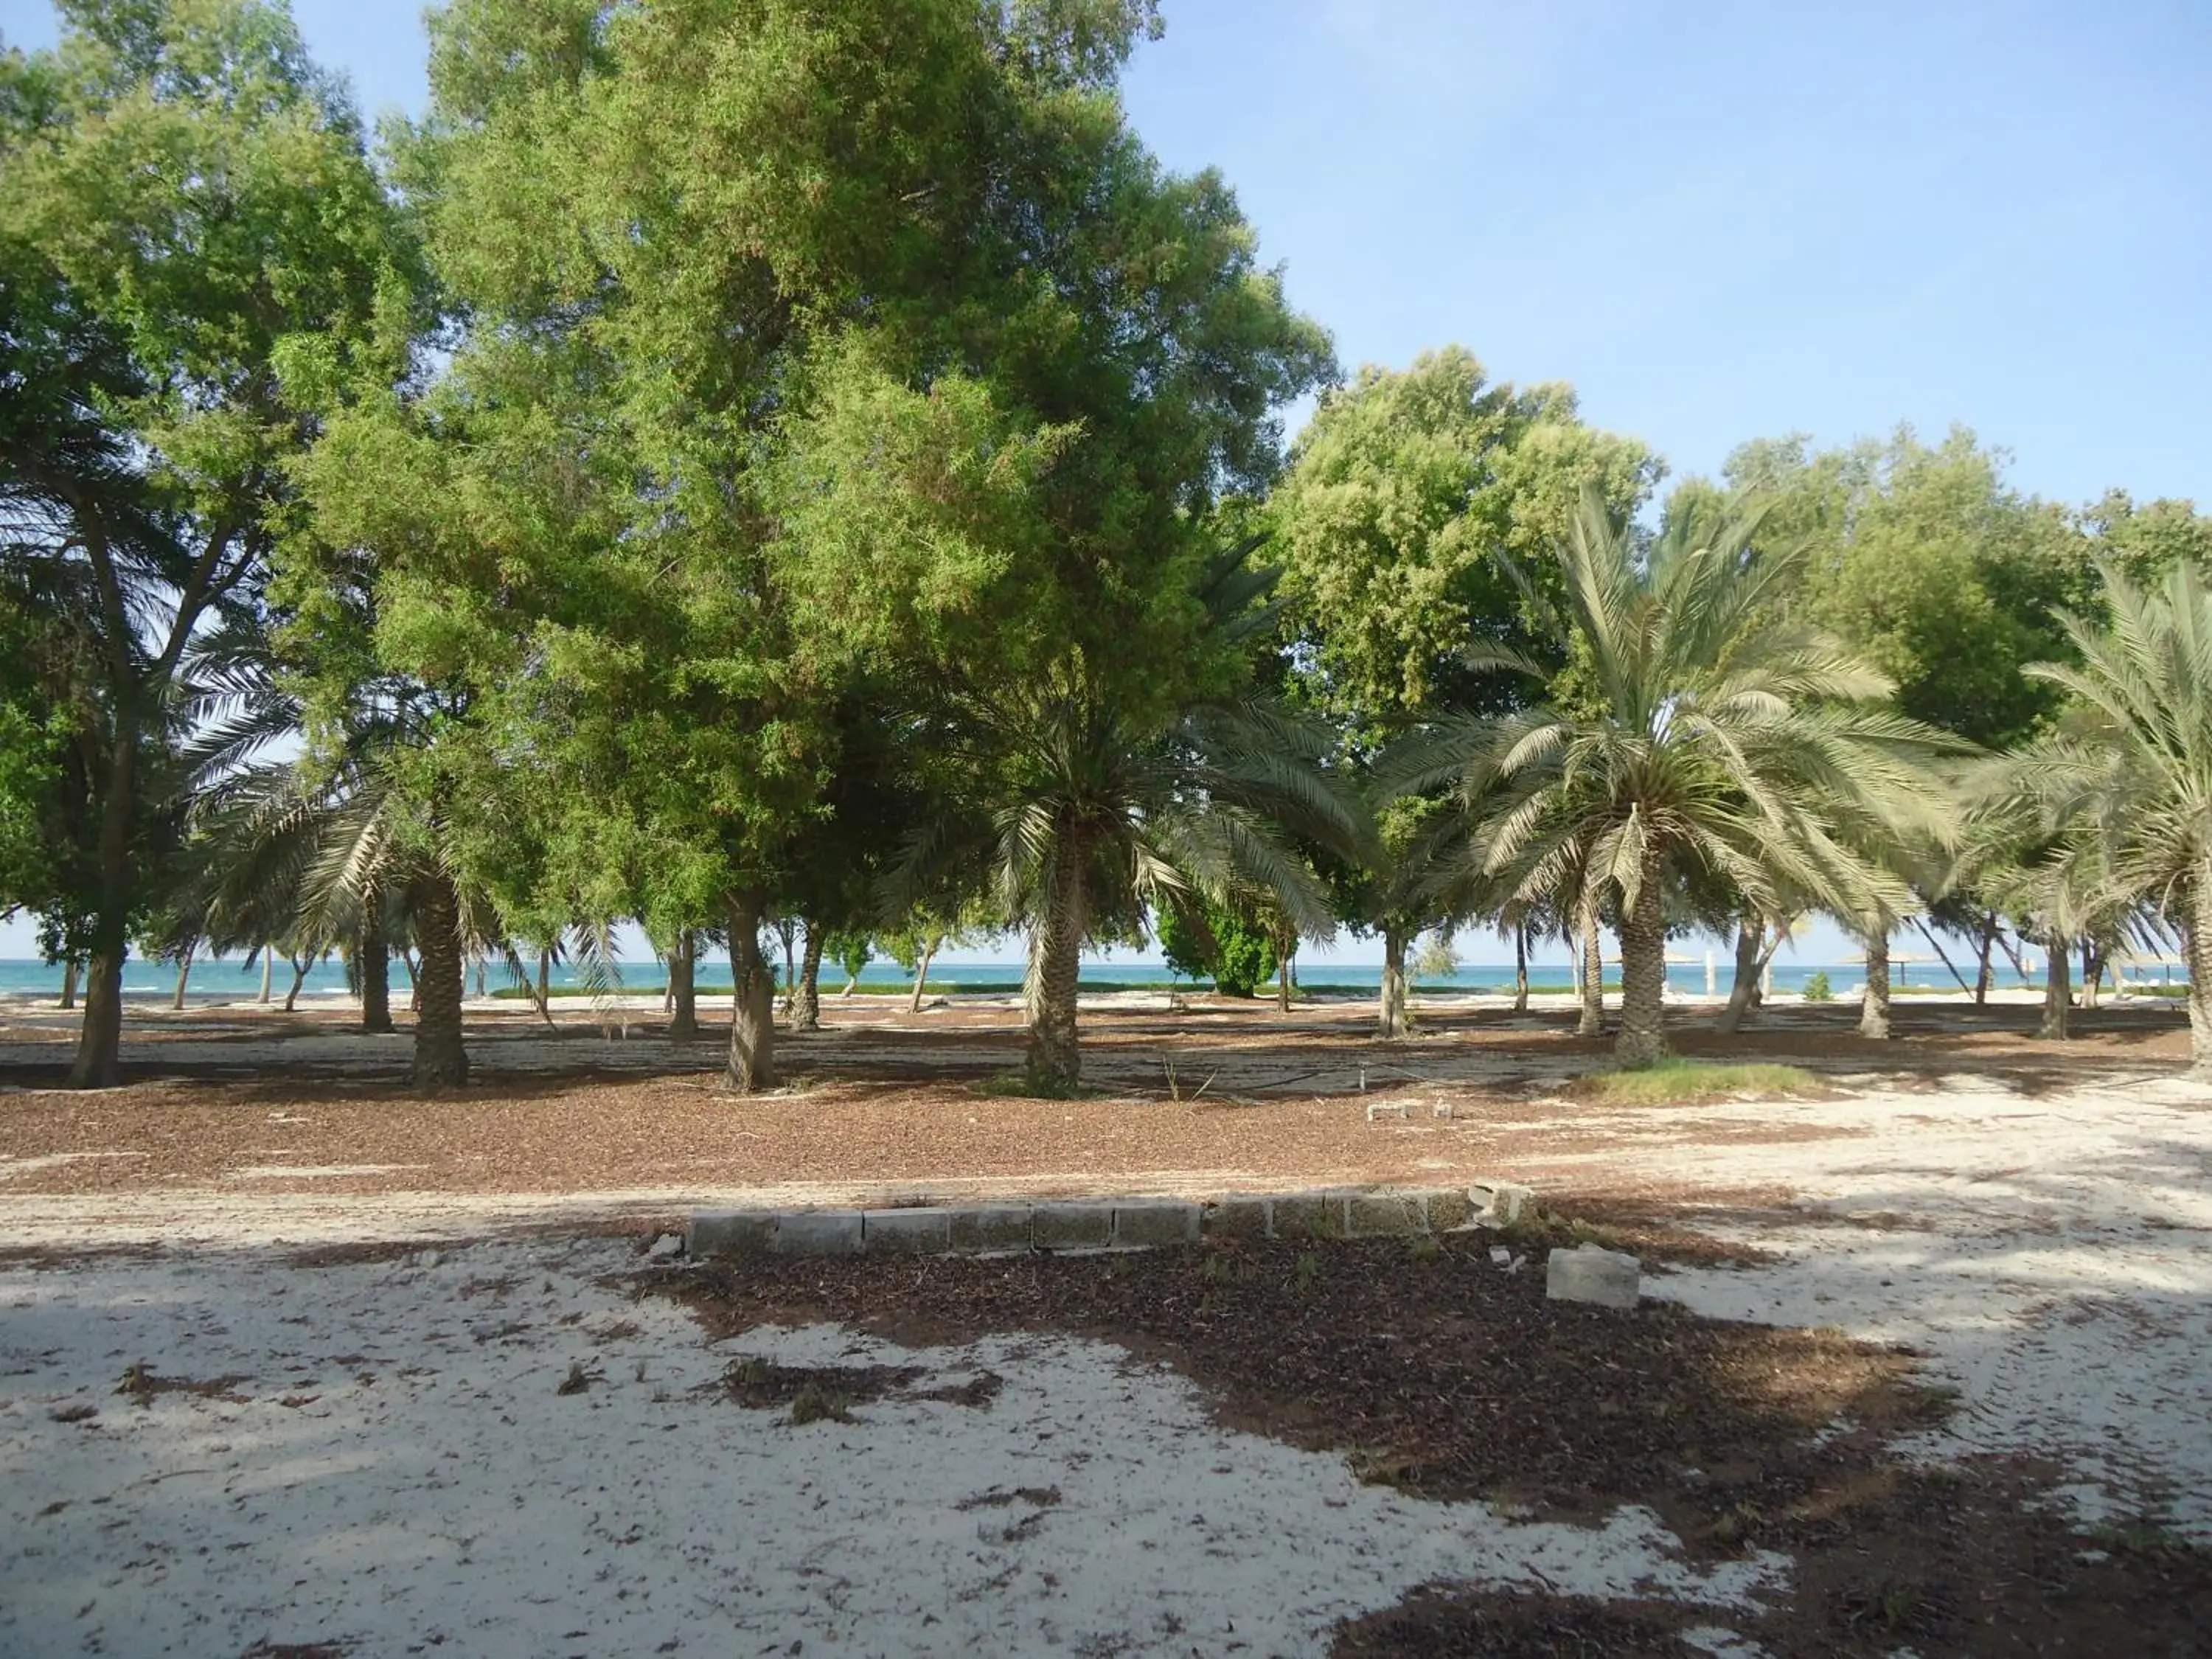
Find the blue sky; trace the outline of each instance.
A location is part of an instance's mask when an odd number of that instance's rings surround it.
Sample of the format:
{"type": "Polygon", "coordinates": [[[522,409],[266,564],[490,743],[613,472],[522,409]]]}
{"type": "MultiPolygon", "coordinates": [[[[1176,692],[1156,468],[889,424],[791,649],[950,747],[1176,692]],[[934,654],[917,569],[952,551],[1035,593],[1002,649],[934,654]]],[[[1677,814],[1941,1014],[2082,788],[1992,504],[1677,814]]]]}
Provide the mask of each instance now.
{"type": "MultiPolygon", "coordinates": [[[[2076,503],[2111,488],[2212,501],[2212,7],[2196,0],[2051,4],[1709,3],[1547,0],[1513,6],[1437,0],[1167,0],[1167,36],[1141,49],[1125,89],[1135,125],[1171,167],[1218,167],[1237,188],[1268,260],[1285,263],[1292,300],[1334,331],[1343,362],[1402,364],[1426,346],[1464,343],[1501,379],[1572,382],[1592,422],[1644,438],[1681,474],[1712,471],[1742,440],[1800,430],[1835,443],[1909,421],[1932,434],[1959,421],[2010,450],[2021,488],[2076,503]]],[[[414,5],[301,0],[296,14],[317,57],[349,75],[367,111],[422,106],[424,40],[414,5]]],[[[50,44],[55,26],[46,0],[0,0],[0,31],[12,45],[50,44]]],[[[1845,952],[1825,931],[1800,952],[1819,961],[1845,952]]],[[[21,925],[0,926],[0,956],[24,953],[21,925]]],[[[1334,954],[1371,961],[1376,947],[1353,942],[1334,954]]]]}

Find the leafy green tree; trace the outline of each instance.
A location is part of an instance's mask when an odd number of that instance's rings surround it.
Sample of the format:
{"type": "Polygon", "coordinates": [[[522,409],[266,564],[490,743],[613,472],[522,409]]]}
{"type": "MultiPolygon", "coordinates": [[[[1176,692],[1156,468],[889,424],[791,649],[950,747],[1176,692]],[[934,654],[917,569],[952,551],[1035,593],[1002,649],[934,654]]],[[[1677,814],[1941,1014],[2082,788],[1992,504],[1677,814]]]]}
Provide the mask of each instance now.
{"type": "Polygon", "coordinates": [[[58,50],[0,58],[0,266],[8,275],[7,380],[25,390],[0,453],[0,483],[17,522],[36,526],[7,548],[11,562],[82,567],[99,650],[100,770],[89,781],[100,810],[72,909],[84,917],[88,971],[84,1027],[70,1081],[92,1086],[117,1081],[121,969],[134,918],[161,899],[177,803],[162,799],[163,748],[190,729],[191,710],[180,706],[179,665],[203,629],[253,614],[286,494],[283,465],[309,429],[274,370],[289,342],[309,335],[339,356],[361,337],[388,289],[406,287],[392,213],[365,156],[359,124],[337,88],[311,64],[283,11],[247,0],[76,0],[64,6],[58,50]]]}
{"type": "Polygon", "coordinates": [[[1756,548],[1757,512],[1676,515],[1647,552],[1595,494],[1586,497],[1561,556],[1567,599],[1554,623],[1560,649],[1586,653],[1590,699],[1575,708],[1545,706],[1492,719],[1444,722],[1396,762],[1395,775],[1407,787],[1450,780],[1480,817],[1473,828],[1479,866],[1524,902],[1555,901],[1565,893],[1617,906],[1622,954],[1622,1020],[1616,1051],[1624,1064],[1649,1065],[1663,1053],[1664,952],[1669,892],[1690,880],[1725,881],[1764,910],[1779,911],[1785,890],[1814,893],[1841,915],[1864,915],[1886,896],[1901,902],[1902,885],[1854,851],[1860,825],[1933,828],[1944,822],[1942,796],[1923,764],[1939,735],[1887,707],[1887,679],[1832,639],[1783,617],[1776,592],[1797,577],[1794,557],[1756,548]]]}
{"type": "Polygon", "coordinates": [[[1181,978],[1211,978],[1220,994],[1248,998],[1278,969],[1274,937],[1266,924],[1241,904],[1209,902],[1187,911],[1170,900],[1157,914],[1157,931],[1163,954],[1181,978]]]}

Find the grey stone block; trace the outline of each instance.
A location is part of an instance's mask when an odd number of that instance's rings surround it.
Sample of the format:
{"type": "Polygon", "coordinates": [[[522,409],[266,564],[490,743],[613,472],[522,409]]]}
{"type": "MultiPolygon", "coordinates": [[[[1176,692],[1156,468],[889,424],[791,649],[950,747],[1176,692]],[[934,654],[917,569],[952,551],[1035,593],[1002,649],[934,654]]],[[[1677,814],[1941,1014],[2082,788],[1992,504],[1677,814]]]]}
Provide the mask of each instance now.
{"type": "Polygon", "coordinates": [[[773,1248],[781,1255],[823,1256],[859,1254],[863,1245],[862,1212],[855,1210],[781,1212],[777,1217],[773,1248]]]}
{"type": "Polygon", "coordinates": [[[1115,1203],[1114,1209],[1114,1243],[1121,1247],[1158,1247],[1196,1242],[1200,1236],[1201,1209],[1196,1202],[1168,1199],[1152,1199],[1115,1203]]]}
{"type": "Polygon", "coordinates": [[[1204,1231],[1210,1236],[1225,1238],[1255,1238],[1266,1237],[1269,1230],[1271,1200],[1260,1194],[1227,1196],[1206,1206],[1203,1222],[1204,1231]]]}
{"type": "Polygon", "coordinates": [[[862,1212],[862,1248],[867,1254],[939,1254],[950,1249],[950,1211],[940,1208],[911,1207],[900,1209],[869,1211],[862,1212]]]}
{"type": "Polygon", "coordinates": [[[1031,1212],[1031,1237],[1033,1247],[1042,1251],[1109,1249],[1114,1239],[1114,1206],[1109,1202],[1082,1202],[1039,1203],[1031,1212]]]}
{"type": "Polygon", "coordinates": [[[1637,1257],[1585,1244],[1571,1251],[1553,1249],[1547,1260],[1547,1291],[1548,1298],[1585,1303],[1623,1310],[1636,1308],[1640,1295],[1640,1265],[1637,1257]]]}
{"type": "Polygon", "coordinates": [[[948,1212],[949,1243],[952,1250],[968,1252],[1025,1251],[1032,1247],[1032,1210],[1027,1206],[957,1207],[948,1212]]]}
{"type": "Polygon", "coordinates": [[[684,1241],[684,1253],[691,1257],[761,1255],[769,1253],[773,1246],[777,1216],[771,1211],[711,1211],[696,1212],[689,1218],[684,1241]]]}
{"type": "Polygon", "coordinates": [[[1341,1237],[1345,1235],[1344,1201],[1340,1194],[1316,1191],[1279,1195],[1272,1201],[1272,1225],[1274,1237],[1292,1239],[1341,1237]]]}
{"type": "Polygon", "coordinates": [[[1475,1219],[1488,1225],[1503,1225],[1516,1222],[1534,1206],[1534,1189],[1522,1184],[1500,1180],[1471,1183],[1468,1195],[1480,1212],[1475,1219]]]}
{"type": "Polygon", "coordinates": [[[1346,1194],[1345,1201],[1346,1231],[1351,1237],[1406,1236],[1427,1231],[1426,1206],[1418,1193],[1384,1189],[1346,1194]]]}

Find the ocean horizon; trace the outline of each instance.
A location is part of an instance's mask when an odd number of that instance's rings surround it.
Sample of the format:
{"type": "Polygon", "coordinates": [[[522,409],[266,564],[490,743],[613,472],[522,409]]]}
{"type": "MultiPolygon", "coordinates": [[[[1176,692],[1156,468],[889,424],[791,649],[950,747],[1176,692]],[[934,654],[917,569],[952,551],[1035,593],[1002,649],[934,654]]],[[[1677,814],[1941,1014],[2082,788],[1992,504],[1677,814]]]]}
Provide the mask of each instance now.
{"type": "MultiPolygon", "coordinates": [[[[258,997],[261,964],[240,957],[196,959],[187,980],[188,994],[200,998],[258,997]]],[[[1515,968],[1509,963],[1462,963],[1449,975],[1415,975],[1415,988],[1437,991],[1511,988],[1515,968]]],[[[60,965],[31,958],[0,958],[0,994],[60,994],[64,977],[60,965]]],[[[938,962],[930,969],[933,986],[1018,985],[1024,973],[1021,962],[938,962]]],[[[1862,981],[1860,962],[1776,963],[1771,980],[1776,991],[1801,991],[1812,975],[1824,972],[1838,996],[1862,981]]],[[[1297,971],[1303,986],[1380,992],[1382,963],[1310,963],[1297,971]]],[[[173,995],[177,983],[174,964],[133,957],[124,966],[123,994],[133,998],[173,995]]],[[[1161,964],[1085,962],[1081,973],[1085,984],[1161,984],[1176,981],[1170,969],[1161,964]]],[[[665,967],[651,957],[617,963],[624,993],[654,994],[665,986],[665,967]]],[[[348,991],[344,963],[334,957],[311,966],[300,990],[302,996],[344,995],[348,991]]],[[[1893,963],[1893,985],[1958,987],[1941,962],[1893,963]]],[[[1668,981],[1674,990],[1697,994],[1706,990],[1707,967],[1701,962],[1669,962],[1668,981]]],[[[893,962],[871,962],[860,978],[867,986],[908,986],[913,975],[893,962]]],[[[1529,967],[1531,987],[1556,989],[1573,984],[1571,970],[1562,963],[1529,967]]],[[[697,974],[702,990],[730,983],[727,958],[702,959],[697,974]]],[[[2008,961],[1997,962],[1993,983],[2006,988],[2040,986],[2040,976],[2021,977],[2008,961]]],[[[486,967],[483,988],[495,992],[521,984],[501,962],[486,967]]],[[[279,957],[271,976],[271,996],[281,1000],[291,986],[292,969],[279,957]]],[[[573,965],[556,963],[548,977],[551,987],[568,989],[580,982],[573,965]]],[[[1723,994],[1733,985],[1733,962],[1723,957],[1713,964],[1713,988],[1723,994]]],[[[833,995],[845,982],[842,970],[825,963],[820,979],[823,993],[833,995]]],[[[405,995],[406,969],[395,956],[391,977],[397,994],[405,995]]],[[[477,994],[479,978],[472,969],[468,977],[469,994],[477,994]]],[[[1607,980],[1618,977],[1618,962],[1607,959],[1607,980]]],[[[1971,974],[1971,962],[1960,961],[1960,972],[1971,974]]]]}

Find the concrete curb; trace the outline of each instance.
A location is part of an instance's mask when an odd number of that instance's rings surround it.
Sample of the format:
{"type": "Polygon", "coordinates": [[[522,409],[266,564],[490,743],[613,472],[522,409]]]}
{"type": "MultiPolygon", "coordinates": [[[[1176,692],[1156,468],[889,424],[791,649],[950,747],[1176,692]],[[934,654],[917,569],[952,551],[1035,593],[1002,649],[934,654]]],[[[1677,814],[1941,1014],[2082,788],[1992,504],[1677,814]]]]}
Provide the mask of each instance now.
{"type": "Polygon", "coordinates": [[[1466,1188],[1404,1187],[1340,1188],[1276,1194],[1235,1194],[1208,1203],[1143,1195],[879,1209],[701,1211],[690,1217],[684,1243],[689,1256],[986,1254],[1013,1252],[1086,1252],[1154,1248],[1194,1243],[1206,1237],[1328,1238],[1425,1236],[1516,1221],[1534,1200],[1530,1188],[1498,1181],[1466,1188]]]}

